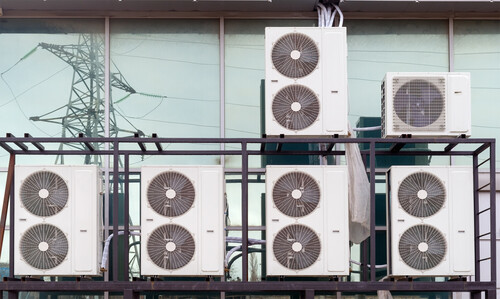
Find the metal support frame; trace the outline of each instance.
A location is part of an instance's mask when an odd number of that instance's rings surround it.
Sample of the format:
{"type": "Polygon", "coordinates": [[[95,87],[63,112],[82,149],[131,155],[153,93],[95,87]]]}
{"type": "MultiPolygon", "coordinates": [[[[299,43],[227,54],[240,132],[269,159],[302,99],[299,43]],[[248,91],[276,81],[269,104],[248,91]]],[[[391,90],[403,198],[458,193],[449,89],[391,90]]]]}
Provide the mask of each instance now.
{"type": "MultiPolygon", "coordinates": [[[[402,138],[389,139],[367,138],[214,138],[160,138],[156,136],[152,138],[129,137],[125,138],[35,138],[27,134],[24,138],[10,137],[0,138],[0,146],[12,155],[80,155],[84,154],[101,155],[113,158],[113,234],[117,237],[119,229],[119,185],[123,176],[124,187],[124,230],[126,231],[123,244],[119,244],[118,238],[113,238],[113,277],[108,281],[33,281],[29,280],[19,281],[14,280],[14,204],[10,210],[10,278],[0,284],[0,291],[7,291],[10,298],[17,298],[20,291],[83,292],[122,292],[125,298],[137,298],[141,292],[255,292],[268,293],[299,292],[303,298],[313,298],[316,292],[373,292],[378,290],[432,292],[468,292],[474,295],[484,293],[487,298],[496,298],[496,257],[495,190],[495,139],[452,139],[424,138],[420,139],[402,138]],[[292,143],[360,143],[369,144],[369,150],[360,151],[364,157],[371,157],[369,166],[371,215],[370,226],[371,237],[363,248],[365,264],[361,267],[363,282],[336,281],[264,281],[257,283],[248,283],[248,213],[249,155],[325,155],[340,156],[345,155],[345,151],[328,148],[324,150],[265,150],[265,146],[258,150],[249,150],[250,145],[261,145],[267,143],[279,144],[292,143]],[[136,155],[241,155],[242,190],[242,278],[242,282],[208,281],[136,281],[120,280],[118,273],[118,264],[123,262],[128,271],[128,254],[123,261],[118,261],[118,249],[120,245],[128,252],[129,209],[130,157],[136,155]],[[376,281],[375,264],[375,177],[376,173],[375,157],[385,155],[432,156],[471,156],[473,161],[474,178],[475,248],[476,252],[474,281],[425,282],[421,281],[376,281]],[[490,198],[489,207],[483,212],[489,212],[490,219],[489,228],[491,257],[479,261],[479,219],[481,212],[478,205],[478,169],[484,162],[479,165],[478,156],[487,150],[489,156],[490,178],[490,198]],[[220,149],[208,150],[166,150],[161,143],[196,144],[233,144],[242,146],[240,150],[226,150],[222,145],[220,149]],[[395,152],[390,149],[377,150],[376,145],[380,143],[399,144],[416,143],[443,144],[443,150],[425,151],[419,149],[395,152]],[[43,144],[58,143],[92,144],[98,142],[113,144],[113,149],[77,149],[73,148],[54,150],[48,150],[43,144]],[[480,271],[486,267],[483,260],[490,260],[490,281],[480,281],[480,271]],[[475,150],[462,151],[454,150],[456,143],[478,145],[475,150]],[[132,150],[130,146],[119,146],[125,144],[141,144],[144,148],[132,150]],[[118,161],[123,155],[124,161],[123,169],[120,173],[118,161]],[[36,149],[27,146],[24,148],[18,145],[32,144],[36,149]],[[21,148],[14,150],[12,143],[21,148]]],[[[12,181],[10,195],[12,203],[16,200],[12,181]]]]}

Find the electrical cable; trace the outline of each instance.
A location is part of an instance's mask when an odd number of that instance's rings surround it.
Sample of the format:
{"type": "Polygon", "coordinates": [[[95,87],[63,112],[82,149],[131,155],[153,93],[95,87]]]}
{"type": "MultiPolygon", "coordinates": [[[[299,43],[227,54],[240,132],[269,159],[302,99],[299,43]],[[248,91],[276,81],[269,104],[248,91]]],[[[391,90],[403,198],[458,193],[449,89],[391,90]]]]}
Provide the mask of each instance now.
{"type": "MultiPolygon", "coordinates": [[[[107,271],[107,269],[106,267],[109,254],[109,248],[110,242],[113,237],[113,234],[110,234],[107,239],[106,238],[105,245],[103,251],[100,271],[103,272],[107,271]]],[[[140,236],[141,234],[142,233],[132,231],[128,233],[131,235],[136,235],[140,236]]],[[[119,230],[118,235],[124,235],[125,233],[125,231],[120,231],[119,230]]]]}

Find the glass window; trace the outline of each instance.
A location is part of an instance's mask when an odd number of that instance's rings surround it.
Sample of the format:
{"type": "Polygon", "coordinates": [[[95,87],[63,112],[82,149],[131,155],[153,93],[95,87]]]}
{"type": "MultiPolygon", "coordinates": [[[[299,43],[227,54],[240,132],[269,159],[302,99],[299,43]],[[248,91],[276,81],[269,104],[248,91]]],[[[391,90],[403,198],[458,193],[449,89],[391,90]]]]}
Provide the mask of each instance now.
{"type": "MultiPolygon", "coordinates": [[[[105,21],[88,19],[84,20],[46,19],[4,19],[0,24],[0,71],[1,75],[0,88],[0,108],[3,112],[0,121],[0,136],[10,132],[19,137],[27,132],[36,137],[71,137],[83,133],[88,136],[103,136],[104,112],[103,102],[104,96],[104,78],[103,57],[104,43],[103,37],[105,21]]],[[[54,163],[55,158],[50,156],[38,156],[35,162],[54,163]]],[[[33,157],[19,157],[17,163],[28,161],[34,164],[33,157]]],[[[71,157],[66,160],[83,163],[84,157],[71,157]]],[[[8,160],[6,153],[2,153],[0,159],[6,165],[8,160]]],[[[58,144],[53,144],[53,148],[59,148],[58,144]]]]}
{"type": "MultiPolygon", "coordinates": [[[[500,119],[497,112],[500,111],[500,89],[499,85],[500,79],[500,21],[458,20],[454,22],[454,63],[455,71],[460,72],[470,72],[471,76],[472,118],[472,137],[477,138],[500,138],[500,119]]],[[[497,157],[496,166],[500,165],[497,157]]],[[[457,161],[462,162],[463,158],[457,161]]],[[[497,148],[497,156],[499,151],[497,148]]]]}
{"type": "MultiPolygon", "coordinates": [[[[219,20],[157,20],[112,20],[110,29],[111,33],[111,58],[112,86],[112,99],[111,120],[115,119],[115,128],[111,133],[117,136],[129,136],[134,133],[147,136],[157,132],[159,137],[220,137],[219,37],[219,20]]],[[[154,156],[152,157],[131,157],[131,165],[168,163],[175,164],[220,164],[220,156],[203,157],[199,156],[154,156]]],[[[220,145],[192,145],[187,147],[183,145],[170,144],[163,147],[170,149],[217,149],[220,145]]]]}

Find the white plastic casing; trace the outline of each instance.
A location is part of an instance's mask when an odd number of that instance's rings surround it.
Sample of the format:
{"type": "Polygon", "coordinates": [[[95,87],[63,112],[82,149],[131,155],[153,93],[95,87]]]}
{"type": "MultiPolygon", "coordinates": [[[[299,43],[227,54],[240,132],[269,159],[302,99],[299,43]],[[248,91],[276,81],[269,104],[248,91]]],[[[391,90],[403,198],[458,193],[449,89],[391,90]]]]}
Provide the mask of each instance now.
{"type": "Polygon", "coordinates": [[[223,168],[219,166],[142,166],[141,171],[141,250],[142,254],[141,263],[141,275],[150,276],[222,276],[224,272],[224,228],[223,224],[224,214],[224,183],[223,168]],[[176,217],[166,217],[159,214],[150,207],[147,198],[147,188],[151,181],[159,174],[167,171],[173,171],[183,174],[191,180],[195,190],[195,199],[191,208],[185,213],[176,217]],[[148,237],[156,228],[166,224],[174,224],[182,226],[190,232],[195,242],[195,252],[191,261],[181,268],[170,270],[159,267],[148,257],[147,244],[148,237]]]}
{"type": "Polygon", "coordinates": [[[330,136],[335,134],[347,135],[348,94],[347,83],[347,52],[346,27],[266,27],[265,34],[266,75],[265,80],[265,133],[270,136],[277,136],[281,134],[295,136],[330,136]],[[308,87],[318,96],[320,108],[319,115],[315,123],[304,129],[295,131],[288,129],[281,125],[274,119],[272,111],[272,104],[274,96],[283,88],[292,84],[300,84],[308,87]],[[281,74],[274,68],[271,57],[273,45],[284,35],[295,32],[305,34],[315,41],[319,51],[319,60],[317,68],[307,76],[297,79],[289,78],[281,74]]]}
{"type": "Polygon", "coordinates": [[[15,249],[14,256],[15,262],[14,267],[16,275],[70,276],[94,276],[101,275],[99,264],[102,254],[102,208],[101,193],[102,183],[99,168],[93,165],[75,166],[68,165],[34,166],[16,165],[15,170],[15,249]],[[19,249],[21,236],[31,227],[42,223],[51,224],[63,231],[68,241],[68,251],[67,258],[60,264],[54,268],[45,270],[34,268],[23,260],[19,249]],[[20,197],[20,186],[28,176],[39,171],[50,171],[60,176],[67,184],[69,196],[66,207],[53,216],[41,217],[33,214],[23,207],[20,197]]]}
{"type": "Polygon", "coordinates": [[[438,137],[457,136],[464,134],[467,136],[471,136],[471,96],[470,73],[458,72],[402,72],[398,73],[392,72],[388,72],[385,77],[382,86],[382,105],[381,109],[382,121],[382,137],[398,137],[404,134],[412,134],[413,137],[427,137],[434,136],[438,137]],[[444,97],[444,113],[440,116],[444,118],[444,126],[439,129],[435,127],[417,127],[409,128],[406,126],[397,126],[402,122],[394,111],[394,101],[393,96],[397,90],[393,83],[399,79],[403,80],[419,79],[442,83],[435,85],[441,92],[444,97]]]}
{"type": "Polygon", "coordinates": [[[347,167],[342,165],[333,166],[266,166],[266,253],[267,267],[266,272],[268,276],[340,276],[349,275],[349,260],[350,256],[349,245],[348,202],[348,178],[347,167]],[[284,214],[276,208],[272,197],[274,185],[279,178],[290,172],[302,172],[308,174],[316,180],[320,188],[321,197],[318,205],[314,211],[304,217],[294,218],[284,214]],[[302,224],[316,232],[320,240],[321,250],[318,260],[307,268],[299,270],[290,269],[280,264],[276,259],[273,252],[273,239],[281,229],[292,224],[302,224]]]}
{"type": "Polygon", "coordinates": [[[392,166],[387,173],[390,186],[387,194],[391,196],[387,204],[389,208],[388,215],[388,246],[390,250],[388,256],[389,275],[394,276],[469,276],[474,275],[474,229],[473,206],[473,172],[471,167],[463,166],[392,166]],[[405,263],[400,256],[398,248],[399,239],[404,232],[411,227],[420,224],[430,225],[439,230],[445,237],[447,244],[447,250],[442,262],[435,267],[427,270],[414,269],[405,263]],[[411,174],[424,171],[433,174],[441,180],[446,190],[446,197],[443,207],[435,214],[425,218],[419,218],[409,214],[401,207],[397,198],[399,186],[404,179],[411,174]]]}

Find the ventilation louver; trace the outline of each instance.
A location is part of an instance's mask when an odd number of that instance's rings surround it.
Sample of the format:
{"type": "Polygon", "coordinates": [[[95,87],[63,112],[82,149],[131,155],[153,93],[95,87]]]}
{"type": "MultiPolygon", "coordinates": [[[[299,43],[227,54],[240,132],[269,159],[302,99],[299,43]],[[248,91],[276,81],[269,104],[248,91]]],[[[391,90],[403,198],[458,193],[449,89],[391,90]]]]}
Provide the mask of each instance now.
{"type": "Polygon", "coordinates": [[[21,255],[24,261],[36,269],[45,270],[54,268],[62,263],[65,259],[68,253],[68,240],[64,233],[58,228],[53,225],[47,224],[38,224],[25,231],[21,238],[19,245],[21,255]]]}
{"type": "Polygon", "coordinates": [[[302,130],[310,126],[318,119],[320,108],[318,98],[312,90],[302,85],[294,84],[296,85],[289,85],[280,90],[273,99],[272,108],[273,116],[280,125],[289,130],[302,130]]]}
{"type": "Polygon", "coordinates": [[[195,197],[195,189],[189,178],[179,172],[169,171],[157,175],[150,183],[147,190],[147,199],[152,209],[163,216],[172,217],[180,216],[188,211],[192,207],[195,197]]]}
{"type": "Polygon", "coordinates": [[[311,213],[318,205],[320,198],[320,190],[317,182],[309,175],[303,172],[291,172],[281,176],[275,184],[274,184],[272,197],[276,208],[286,215],[292,217],[302,217],[311,213]]]}
{"type": "Polygon", "coordinates": [[[398,190],[398,200],[402,208],[409,214],[416,217],[428,217],[433,215],[441,209],[446,199],[446,193],[444,185],[439,178],[432,174],[427,172],[416,172],[405,178],[401,183],[398,190]]]}
{"type": "Polygon", "coordinates": [[[434,227],[427,225],[417,225],[411,227],[403,233],[399,241],[399,252],[402,259],[407,265],[415,269],[422,270],[427,270],[436,267],[443,259],[446,253],[447,243],[446,245],[446,240],[442,233],[434,227]]]}
{"type": "Polygon", "coordinates": [[[24,180],[20,188],[20,198],[23,205],[30,213],[38,216],[45,217],[54,215],[61,211],[66,206],[68,199],[68,187],[65,181],[58,175],[49,171],[39,171],[31,174],[24,180]]]}
{"type": "Polygon", "coordinates": [[[302,33],[290,33],[283,36],[277,40],[272,49],[271,58],[273,64],[277,71],[288,78],[301,78],[308,75],[315,70],[318,64],[319,56],[319,51],[314,40],[302,33]]]}
{"type": "Polygon", "coordinates": [[[278,232],[273,242],[273,251],[275,256],[279,263],[289,269],[298,270],[304,269],[310,266],[316,262],[321,252],[321,246],[319,238],[315,232],[309,228],[303,225],[289,225],[278,232]]]}
{"type": "MultiPolygon", "coordinates": [[[[430,79],[425,80],[419,79],[413,79],[401,84],[402,79],[394,79],[395,92],[393,99],[394,111],[398,119],[406,125],[406,127],[415,129],[426,128],[429,130],[444,130],[446,123],[444,110],[445,106],[445,84],[443,78],[430,79]]],[[[400,127],[404,127],[405,125],[399,124],[400,127]]],[[[395,125],[399,121],[395,119],[395,125]]]]}
{"type": "Polygon", "coordinates": [[[182,267],[189,263],[193,257],[195,250],[195,242],[189,231],[178,225],[172,224],[168,224],[159,227],[154,230],[149,237],[147,243],[147,248],[148,254],[152,261],[158,266],[164,269],[171,270],[177,269],[182,267]]]}

